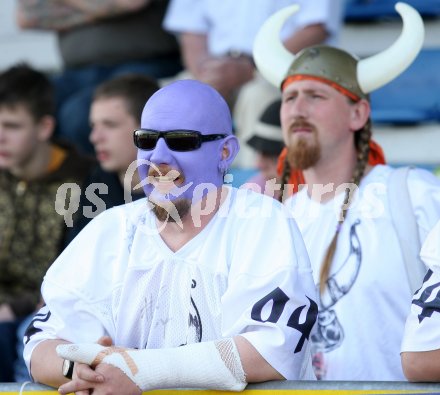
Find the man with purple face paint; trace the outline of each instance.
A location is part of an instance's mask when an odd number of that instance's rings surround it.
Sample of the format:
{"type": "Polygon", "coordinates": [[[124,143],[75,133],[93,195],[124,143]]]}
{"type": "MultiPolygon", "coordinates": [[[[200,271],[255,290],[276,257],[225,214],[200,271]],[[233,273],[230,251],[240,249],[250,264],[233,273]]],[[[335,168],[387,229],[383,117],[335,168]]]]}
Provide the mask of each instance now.
{"type": "Polygon", "coordinates": [[[230,111],[227,106],[218,106],[222,102],[217,91],[208,89],[203,83],[179,81],[173,85],[173,94],[169,95],[167,90],[162,91],[144,110],[141,121],[142,129],[135,132],[135,141],[139,148],[144,144],[154,144],[158,136],[157,131],[169,132],[158,139],[153,150],[138,150],[139,173],[142,179],[150,181],[144,184],[143,188],[158,215],[167,215],[162,206],[167,201],[169,207],[175,205],[180,218],[192,207],[201,207],[197,203],[208,194],[212,196],[223,183],[223,178],[239,149],[238,139],[232,135],[230,111]],[[185,145],[200,139],[212,138],[211,142],[204,142],[202,148],[187,152],[185,147],[172,149],[173,142],[179,139],[179,133],[185,145]],[[188,106],[188,85],[190,85],[193,93],[203,104],[203,109],[200,105],[188,106]]]}
{"type": "Polygon", "coordinates": [[[308,338],[317,318],[316,296],[308,257],[298,229],[281,204],[273,199],[249,190],[239,190],[223,184],[223,177],[239,149],[236,138],[232,134],[231,116],[226,103],[219,93],[206,84],[193,80],[175,82],[159,90],[147,101],[142,115],[141,128],[134,132],[134,141],[138,149],[138,168],[146,198],[107,210],[92,220],[67,248],[46,274],[42,289],[46,304],[36,316],[25,336],[25,360],[35,381],[59,387],[60,393],[137,394],[147,390],[165,388],[199,388],[240,391],[251,381],[314,379],[308,338]]]}

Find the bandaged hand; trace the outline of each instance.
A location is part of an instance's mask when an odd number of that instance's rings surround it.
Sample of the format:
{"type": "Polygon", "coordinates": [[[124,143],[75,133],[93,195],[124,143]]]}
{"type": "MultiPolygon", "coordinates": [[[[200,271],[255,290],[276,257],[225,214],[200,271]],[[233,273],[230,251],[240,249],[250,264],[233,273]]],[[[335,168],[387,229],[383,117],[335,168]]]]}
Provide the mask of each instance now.
{"type": "Polygon", "coordinates": [[[57,346],[57,354],[63,358],[95,367],[101,363],[107,363],[120,369],[143,391],[155,389],[176,388],[198,388],[237,391],[243,390],[246,386],[245,376],[237,349],[233,340],[229,338],[211,342],[197,343],[176,348],[135,350],[119,347],[104,347],[98,344],[65,344],[57,346]]]}

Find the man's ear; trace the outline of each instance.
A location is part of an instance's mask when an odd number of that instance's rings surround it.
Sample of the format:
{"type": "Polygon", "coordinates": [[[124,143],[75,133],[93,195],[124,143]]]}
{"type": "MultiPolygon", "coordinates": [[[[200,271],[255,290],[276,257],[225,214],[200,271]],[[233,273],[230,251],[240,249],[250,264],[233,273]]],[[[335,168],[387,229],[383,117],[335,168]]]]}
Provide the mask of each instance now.
{"type": "Polygon", "coordinates": [[[55,121],[54,117],[49,115],[45,115],[38,121],[37,128],[38,132],[38,137],[39,141],[48,141],[51,137],[54,131],[55,127],[55,121]]]}
{"type": "Polygon", "coordinates": [[[363,99],[358,102],[353,104],[351,110],[350,127],[352,131],[356,131],[363,128],[367,122],[370,116],[371,111],[370,104],[367,100],[363,99]]]}
{"type": "Polygon", "coordinates": [[[219,164],[219,170],[224,173],[231,167],[232,163],[236,156],[240,148],[238,140],[235,136],[231,135],[225,138],[221,151],[221,158],[219,164]]]}

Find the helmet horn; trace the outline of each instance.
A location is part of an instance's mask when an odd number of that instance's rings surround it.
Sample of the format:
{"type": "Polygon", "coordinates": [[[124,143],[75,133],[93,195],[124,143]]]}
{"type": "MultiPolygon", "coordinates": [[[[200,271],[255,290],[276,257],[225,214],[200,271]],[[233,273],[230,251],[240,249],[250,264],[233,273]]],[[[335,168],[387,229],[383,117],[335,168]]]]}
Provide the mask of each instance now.
{"type": "Polygon", "coordinates": [[[381,87],[391,81],[404,71],[413,61],[422,47],[424,39],[424,26],[423,21],[419,13],[412,7],[404,3],[399,2],[395,6],[395,8],[402,18],[403,22],[402,32],[397,40],[387,49],[377,54],[359,61],[357,67],[357,74],[358,84],[364,93],[369,93],[381,87]]]}
{"type": "MultiPolygon", "coordinates": [[[[377,54],[361,60],[357,62],[356,71],[356,78],[358,86],[363,93],[367,94],[381,87],[391,81],[404,71],[413,61],[422,47],[424,39],[424,28],[423,21],[417,10],[407,4],[400,2],[394,7],[402,18],[403,24],[402,31],[398,39],[388,48],[377,54]]],[[[289,68],[294,61],[296,56],[288,51],[283,45],[279,37],[281,29],[286,19],[299,10],[299,6],[292,5],[277,12],[267,19],[261,28],[255,39],[253,51],[254,60],[259,71],[269,82],[278,87],[287,76],[289,68]]]]}
{"type": "Polygon", "coordinates": [[[253,50],[253,58],[258,69],[265,79],[277,87],[280,87],[282,82],[286,75],[289,68],[296,56],[290,52],[285,48],[280,39],[280,32],[284,24],[288,17],[298,12],[300,7],[295,4],[284,8],[274,14],[266,20],[260,29],[254,41],[253,50]]]}

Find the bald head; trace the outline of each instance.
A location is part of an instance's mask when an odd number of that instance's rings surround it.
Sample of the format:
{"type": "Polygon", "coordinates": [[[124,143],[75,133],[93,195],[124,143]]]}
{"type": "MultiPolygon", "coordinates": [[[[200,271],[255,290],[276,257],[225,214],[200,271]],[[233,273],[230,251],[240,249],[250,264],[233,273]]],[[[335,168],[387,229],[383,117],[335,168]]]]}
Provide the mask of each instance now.
{"type": "Polygon", "coordinates": [[[208,85],[195,80],[180,80],[164,87],[154,94],[148,101],[145,106],[142,114],[141,123],[142,128],[147,129],[162,130],[160,131],[183,129],[199,131],[203,134],[232,134],[232,120],[229,108],[222,96],[214,89],[208,85]]]}

